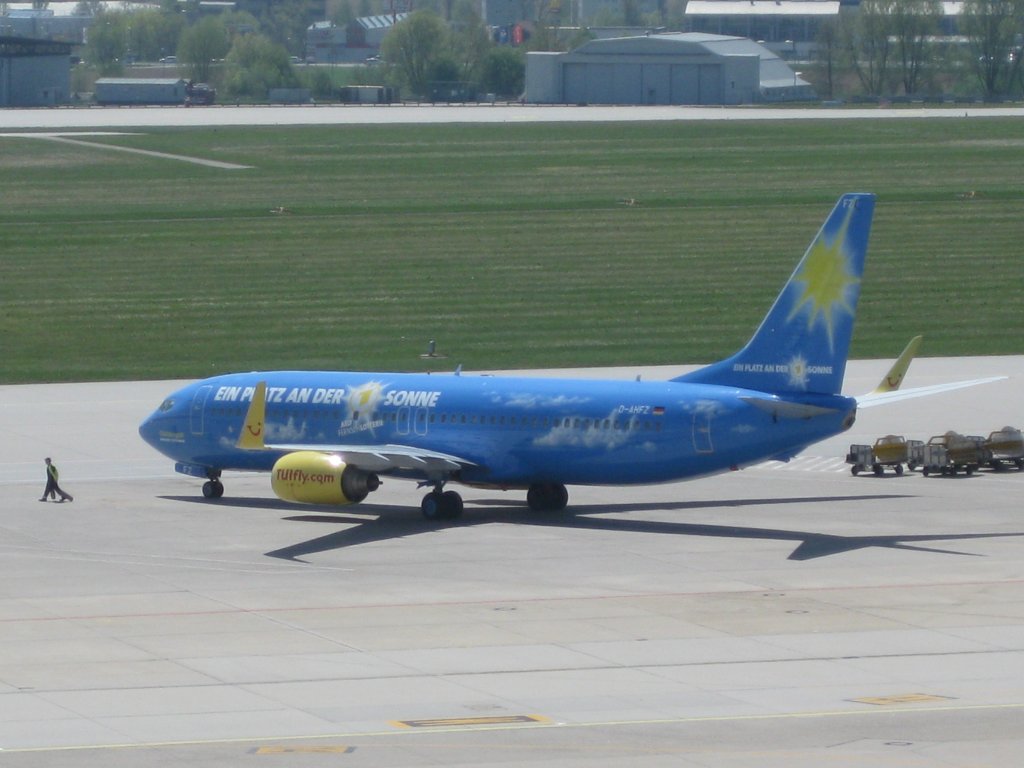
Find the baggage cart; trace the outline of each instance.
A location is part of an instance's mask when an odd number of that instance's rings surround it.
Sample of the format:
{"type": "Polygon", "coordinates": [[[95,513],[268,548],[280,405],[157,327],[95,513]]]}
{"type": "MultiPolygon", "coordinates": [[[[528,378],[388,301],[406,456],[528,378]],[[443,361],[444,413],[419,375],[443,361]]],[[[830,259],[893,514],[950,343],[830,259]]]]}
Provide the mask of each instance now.
{"type": "Polygon", "coordinates": [[[977,436],[965,436],[951,431],[941,435],[933,436],[924,447],[922,469],[925,475],[936,474],[953,476],[962,471],[969,475],[973,474],[981,465],[990,462],[991,452],[984,447],[985,439],[977,436]]]}
{"type": "Polygon", "coordinates": [[[872,445],[857,444],[851,445],[846,460],[851,465],[851,473],[856,476],[870,467],[876,476],[884,475],[885,467],[892,467],[897,475],[903,475],[905,463],[912,471],[919,462],[914,462],[911,453],[914,447],[922,445],[921,441],[906,440],[903,436],[888,435],[879,439],[872,445]]]}
{"type": "Polygon", "coordinates": [[[1000,430],[992,432],[986,440],[984,445],[991,455],[989,462],[991,467],[996,470],[1001,470],[1012,464],[1019,470],[1024,470],[1024,438],[1020,429],[1005,427],[1000,430]]]}

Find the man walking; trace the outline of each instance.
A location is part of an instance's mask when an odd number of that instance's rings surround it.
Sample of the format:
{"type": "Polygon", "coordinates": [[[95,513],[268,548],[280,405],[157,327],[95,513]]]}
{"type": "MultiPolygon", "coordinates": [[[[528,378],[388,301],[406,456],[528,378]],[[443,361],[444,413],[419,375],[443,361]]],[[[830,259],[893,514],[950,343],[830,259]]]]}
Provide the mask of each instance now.
{"type": "Polygon", "coordinates": [[[54,499],[59,493],[61,502],[74,500],[72,496],[61,489],[58,483],[59,472],[55,464],[52,463],[51,458],[47,457],[45,460],[47,476],[47,481],[43,496],[39,501],[44,502],[49,498],[54,499]]]}

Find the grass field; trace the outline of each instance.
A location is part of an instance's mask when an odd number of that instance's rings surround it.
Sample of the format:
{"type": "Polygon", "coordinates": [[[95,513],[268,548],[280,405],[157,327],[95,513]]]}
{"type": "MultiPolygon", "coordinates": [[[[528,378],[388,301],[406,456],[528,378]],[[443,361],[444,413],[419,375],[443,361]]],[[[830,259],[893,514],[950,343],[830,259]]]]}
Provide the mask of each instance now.
{"type": "Polygon", "coordinates": [[[469,369],[702,362],[728,355],[750,336],[840,192],[867,190],[879,195],[853,350],[854,357],[893,357],[915,333],[925,333],[924,355],[1024,353],[1020,299],[1024,283],[1024,126],[1016,119],[937,120],[335,127],[168,130],[128,136],[82,137],[90,141],[251,165],[228,171],[173,160],[33,139],[0,138],[3,382],[190,377],[261,368],[424,369],[419,356],[431,338],[448,358],[435,369],[462,363],[469,369]]]}

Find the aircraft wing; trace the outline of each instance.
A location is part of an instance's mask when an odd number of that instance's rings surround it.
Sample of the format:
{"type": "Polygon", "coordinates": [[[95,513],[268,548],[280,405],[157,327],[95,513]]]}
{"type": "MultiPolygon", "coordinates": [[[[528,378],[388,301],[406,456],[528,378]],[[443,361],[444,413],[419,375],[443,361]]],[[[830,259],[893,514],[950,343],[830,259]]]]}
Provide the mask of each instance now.
{"type": "Polygon", "coordinates": [[[924,338],[920,335],[912,338],[876,389],[869,393],[856,398],[858,409],[866,408],[921,397],[927,396],[988,383],[1005,379],[1006,375],[906,389],[899,389],[911,363],[924,338]]]}
{"type": "Polygon", "coordinates": [[[927,396],[1002,380],[1009,378],[1005,376],[994,376],[985,378],[940,384],[914,388],[889,391],[877,391],[856,398],[859,409],[927,396]]]}
{"type": "Polygon", "coordinates": [[[411,471],[426,475],[456,471],[476,464],[466,459],[443,453],[410,446],[390,444],[371,445],[359,444],[289,444],[267,443],[264,438],[266,383],[261,381],[256,386],[237,445],[241,449],[251,450],[310,451],[337,455],[347,464],[372,472],[411,471]]]}
{"type": "Polygon", "coordinates": [[[264,445],[265,449],[291,451],[313,451],[338,455],[346,464],[374,472],[384,472],[398,470],[421,472],[425,474],[456,471],[469,466],[475,466],[474,462],[460,457],[415,447],[391,444],[373,445],[329,444],[268,444],[264,445]]]}

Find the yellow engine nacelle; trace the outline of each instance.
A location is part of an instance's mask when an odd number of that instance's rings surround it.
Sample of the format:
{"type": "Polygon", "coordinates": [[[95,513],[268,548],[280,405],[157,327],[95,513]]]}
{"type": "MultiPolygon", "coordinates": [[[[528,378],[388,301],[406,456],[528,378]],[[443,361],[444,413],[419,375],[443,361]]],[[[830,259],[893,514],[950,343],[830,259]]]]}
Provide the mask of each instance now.
{"type": "Polygon", "coordinates": [[[338,456],[314,451],[299,451],[283,455],[273,466],[271,480],[273,492],[281,499],[301,503],[343,505],[361,502],[368,494],[379,487],[380,481],[376,474],[348,466],[338,456]]]}

